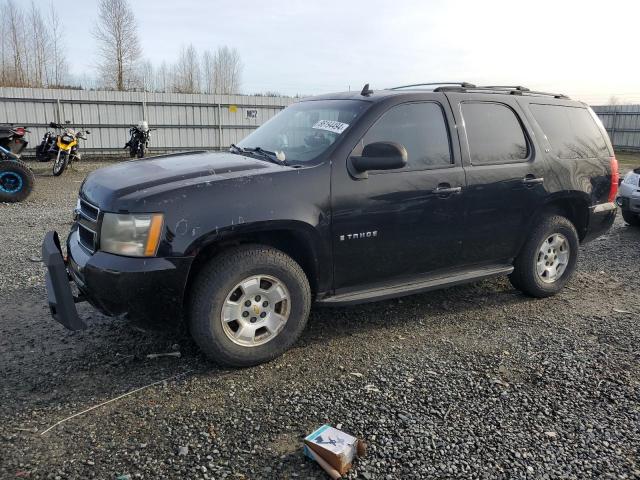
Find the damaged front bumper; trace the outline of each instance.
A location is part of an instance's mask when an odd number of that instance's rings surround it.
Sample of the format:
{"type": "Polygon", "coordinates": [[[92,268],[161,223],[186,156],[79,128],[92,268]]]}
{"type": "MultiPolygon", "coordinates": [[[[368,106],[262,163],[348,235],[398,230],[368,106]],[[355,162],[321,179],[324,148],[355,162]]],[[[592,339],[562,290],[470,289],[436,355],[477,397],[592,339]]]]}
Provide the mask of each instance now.
{"type": "Polygon", "coordinates": [[[42,255],[43,261],[47,269],[46,276],[46,287],[49,307],[53,318],[67,328],[71,330],[81,330],[86,328],[86,323],[79,317],[75,303],[82,300],[80,297],[74,296],[70,284],[71,279],[67,270],[66,260],[63,257],[59,239],[57,232],[53,231],[46,234],[42,246],[42,255]]]}
{"type": "Polygon", "coordinates": [[[183,318],[183,299],[193,257],[127,257],[99,251],[91,253],[80,244],[77,229],[72,228],[67,241],[67,259],[63,257],[57,232],[48,232],[42,244],[43,261],[47,268],[46,282],[49,305],[53,318],[67,328],[78,331],[87,327],[78,314],[75,303],[86,301],[107,316],[127,315],[131,318],[152,323],[179,323],[183,318]],[[74,297],[71,287],[71,281],[77,286],[79,295],[74,297]]]}

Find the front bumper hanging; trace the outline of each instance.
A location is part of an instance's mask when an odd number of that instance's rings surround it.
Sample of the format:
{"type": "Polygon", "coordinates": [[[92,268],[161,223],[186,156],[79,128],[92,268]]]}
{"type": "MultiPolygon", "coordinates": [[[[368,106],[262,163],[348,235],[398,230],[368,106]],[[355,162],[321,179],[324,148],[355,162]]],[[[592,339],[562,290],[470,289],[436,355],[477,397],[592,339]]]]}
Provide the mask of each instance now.
{"type": "Polygon", "coordinates": [[[46,235],[43,241],[42,248],[42,259],[47,269],[46,278],[46,287],[50,311],[53,318],[67,328],[71,330],[82,330],[87,328],[86,324],[79,316],[75,304],[83,299],[73,295],[70,284],[70,279],[65,261],[63,257],[58,234],[54,231],[50,231],[46,235]]]}

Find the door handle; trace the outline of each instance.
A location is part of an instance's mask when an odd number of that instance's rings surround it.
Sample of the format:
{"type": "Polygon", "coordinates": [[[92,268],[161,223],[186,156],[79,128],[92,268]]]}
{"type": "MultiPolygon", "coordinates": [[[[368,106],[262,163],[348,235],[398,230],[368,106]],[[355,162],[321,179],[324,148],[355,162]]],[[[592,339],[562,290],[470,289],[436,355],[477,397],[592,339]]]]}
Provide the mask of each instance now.
{"type": "Polygon", "coordinates": [[[532,175],[528,175],[522,179],[522,183],[526,185],[531,185],[540,184],[544,183],[544,178],[542,177],[535,177],[532,175]]]}
{"type": "Polygon", "coordinates": [[[440,186],[432,190],[432,193],[439,195],[457,194],[461,193],[462,189],[462,187],[440,187],[440,186]]]}

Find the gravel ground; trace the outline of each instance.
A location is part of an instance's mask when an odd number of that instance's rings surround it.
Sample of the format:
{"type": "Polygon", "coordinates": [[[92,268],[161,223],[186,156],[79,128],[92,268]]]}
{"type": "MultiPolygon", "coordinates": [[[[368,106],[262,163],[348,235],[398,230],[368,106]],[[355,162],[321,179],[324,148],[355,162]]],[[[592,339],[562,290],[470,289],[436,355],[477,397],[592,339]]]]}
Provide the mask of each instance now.
{"type": "Polygon", "coordinates": [[[348,478],[640,478],[640,335],[637,324],[640,317],[640,230],[627,227],[618,219],[610,234],[582,248],[578,272],[565,290],[554,298],[533,301],[514,290],[504,278],[391,301],[340,309],[314,309],[307,331],[294,349],[267,365],[241,370],[223,370],[207,362],[184,333],[151,331],[121,319],[109,319],[83,305],[79,308],[91,326],[85,332],[68,332],[49,317],[45,303],[42,266],[38,262],[42,235],[53,227],[66,234],[80,181],[93,164],[84,164],[60,178],[37,176],[36,192],[21,205],[0,205],[0,236],[2,271],[0,286],[0,478],[231,478],[326,478],[320,469],[301,454],[301,438],[326,421],[368,441],[370,455],[356,463],[348,478]],[[153,386],[66,421],[43,435],[44,430],[64,418],[155,381],[153,386]],[[180,350],[181,358],[146,359],[146,354],[180,350]]]}

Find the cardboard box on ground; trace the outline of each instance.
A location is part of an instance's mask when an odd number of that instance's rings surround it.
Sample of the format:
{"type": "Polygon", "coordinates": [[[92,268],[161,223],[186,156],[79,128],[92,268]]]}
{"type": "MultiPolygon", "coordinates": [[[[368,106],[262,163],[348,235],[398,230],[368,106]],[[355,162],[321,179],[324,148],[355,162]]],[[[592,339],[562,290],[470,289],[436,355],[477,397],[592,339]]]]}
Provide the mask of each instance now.
{"type": "Polygon", "coordinates": [[[323,425],[304,439],[304,451],[306,455],[316,461],[334,478],[338,478],[343,475],[351,468],[353,460],[358,456],[362,456],[365,450],[363,442],[348,434],[329,425],[323,425]],[[330,468],[335,470],[335,472],[329,471],[323,463],[325,462],[330,468]]]}

